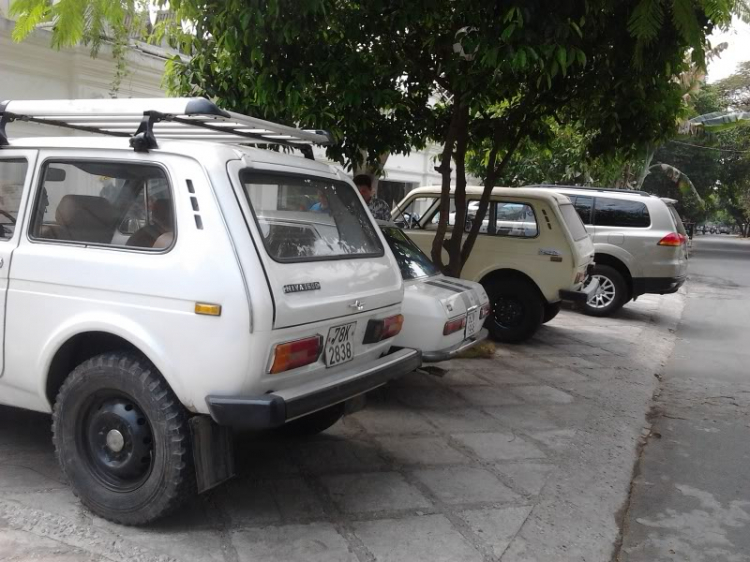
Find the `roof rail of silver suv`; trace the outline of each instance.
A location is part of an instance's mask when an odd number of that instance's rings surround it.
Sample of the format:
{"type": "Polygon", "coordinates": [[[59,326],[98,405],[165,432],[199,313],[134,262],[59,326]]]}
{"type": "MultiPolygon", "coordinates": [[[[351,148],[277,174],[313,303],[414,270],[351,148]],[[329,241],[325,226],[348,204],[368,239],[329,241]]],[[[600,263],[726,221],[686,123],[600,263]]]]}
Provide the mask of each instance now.
{"type": "Polygon", "coordinates": [[[312,143],[323,146],[333,144],[333,138],[328,131],[299,129],[220,109],[216,104],[204,98],[140,98],[134,99],[17,100],[0,101],[0,147],[10,144],[4,127],[14,120],[61,127],[85,132],[130,138],[130,145],[137,151],[146,151],[158,147],[156,139],[191,140],[202,140],[226,143],[247,143],[269,145],[281,145],[300,150],[306,158],[312,159],[312,143]]]}
{"type": "Polygon", "coordinates": [[[609,188],[594,186],[566,185],[558,184],[529,184],[522,187],[531,188],[540,188],[557,189],[561,188],[578,189],[600,192],[610,192],[624,194],[630,194],[653,197],[654,195],[645,191],[639,190],[609,188]]]}

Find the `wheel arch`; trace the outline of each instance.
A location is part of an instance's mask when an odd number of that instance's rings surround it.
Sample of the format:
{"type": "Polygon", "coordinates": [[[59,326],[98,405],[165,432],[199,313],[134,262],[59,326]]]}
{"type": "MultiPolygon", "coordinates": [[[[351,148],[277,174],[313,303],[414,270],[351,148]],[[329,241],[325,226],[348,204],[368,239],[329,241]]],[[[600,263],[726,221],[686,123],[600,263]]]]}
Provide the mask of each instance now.
{"type": "Polygon", "coordinates": [[[623,277],[627,285],[629,296],[632,299],[634,290],[633,277],[629,267],[620,259],[610,254],[597,252],[596,251],[594,260],[596,264],[610,266],[619,272],[623,277]]]}
{"type": "Polygon", "coordinates": [[[149,337],[148,332],[124,318],[106,320],[88,321],[84,319],[76,319],[60,329],[48,342],[45,347],[46,353],[41,356],[40,372],[44,374],[41,381],[40,394],[44,396],[50,406],[54,404],[57,393],[67,376],[77,365],[90,358],[104,353],[118,350],[135,353],[142,356],[156,367],[176,394],[180,395],[170,368],[149,337]]]}
{"type": "Polygon", "coordinates": [[[512,279],[516,280],[520,280],[528,284],[534,288],[542,300],[546,303],[548,302],[537,283],[527,274],[518,270],[510,268],[500,268],[485,274],[479,281],[486,290],[493,284],[498,282],[512,279]]]}

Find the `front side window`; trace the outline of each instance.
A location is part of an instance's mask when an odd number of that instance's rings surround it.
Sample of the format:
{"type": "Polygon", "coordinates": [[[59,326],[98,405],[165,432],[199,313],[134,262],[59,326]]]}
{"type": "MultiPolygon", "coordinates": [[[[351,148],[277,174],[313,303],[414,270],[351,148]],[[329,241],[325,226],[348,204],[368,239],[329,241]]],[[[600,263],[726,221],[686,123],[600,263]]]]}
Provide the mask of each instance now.
{"type": "Polygon", "coordinates": [[[0,160],[0,241],[10,239],[14,233],[18,216],[28,165],[26,159],[10,159],[6,160],[0,160]]]}
{"type": "Polygon", "coordinates": [[[240,180],[262,236],[265,249],[273,259],[279,261],[308,261],[337,258],[354,258],[383,255],[384,250],[370,219],[351,185],[341,181],[309,176],[258,172],[243,169],[240,173],[240,180]]]}
{"type": "Polygon", "coordinates": [[[174,238],[173,202],[170,187],[164,171],[157,166],[117,162],[87,161],[58,161],[45,163],[42,174],[43,181],[36,195],[30,236],[38,240],[71,242],[95,245],[120,246],[151,250],[160,250],[171,246],[174,238]]]}
{"type": "Polygon", "coordinates": [[[537,221],[533,208],[529,204],[510,202],[494,202],[495,225],[494,235],[528,238],[532,238],[537,236],[539,232],[537,221]]]}
{"type": "Polygon", "coordinates": [[[434,265],[415,243],[398,228],[394,227],[382,227],[383,234],[389,246],[395,257],[400,269],[402,277],[405,280],[434,276],[439,273],[437,269],[434,265]]]}
{"type": "Polygon", "coordinates": [[[430,209],[436,200],[436,197],[430,196],[424,196],[422,197],[417,197],[411,200],[406,207],[402,210],[397,209],[392,212],[392,220],[400,224],[404,224],[408,228],[416,227],[421,219],[430,209]]]}
{"type": "Polygon", "coordinates": [[[595,203],[595,216],[594,221],[596,226],[619,227],[638,227],[643,228],[651,226],[650,217],[646,204],[638,201],[632,201],[597,197],[595,203]]]}

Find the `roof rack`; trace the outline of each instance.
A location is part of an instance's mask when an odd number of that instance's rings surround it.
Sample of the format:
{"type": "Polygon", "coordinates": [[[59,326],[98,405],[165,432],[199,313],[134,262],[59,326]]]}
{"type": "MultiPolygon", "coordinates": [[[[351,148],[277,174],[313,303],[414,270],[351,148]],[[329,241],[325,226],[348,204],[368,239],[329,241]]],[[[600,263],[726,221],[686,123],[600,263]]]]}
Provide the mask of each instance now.
{"type": "Polygon", "coordinates": [[[11,121],[23,121],[112,136],[129,138],[131,147],[141,152],[158,147],[157,139],[189,140],[201,140],[224,143],[243,143],[280,145],[300,150],[306,158],[312,159],[312,144],[324,146],[332,144],[333,140],[329,132],[320,130],[303,130],[220,109],[216,104],[204,98],[142,98],[136,99],[18,100],[0,101],[0,147],[10,144],[4,128],[11,121]]]}
{"type": "Polygon", "coordinates": [[[621,189],[615,188],[608,188],[593,186],[568,185],[558,184],[529,184],[522,187],[534,188],[561,189],[559,188],[578,189],[601,192],[608,192],[626,194],[634,194],[650,197],[654,195],[642,190],[621,189]]]}

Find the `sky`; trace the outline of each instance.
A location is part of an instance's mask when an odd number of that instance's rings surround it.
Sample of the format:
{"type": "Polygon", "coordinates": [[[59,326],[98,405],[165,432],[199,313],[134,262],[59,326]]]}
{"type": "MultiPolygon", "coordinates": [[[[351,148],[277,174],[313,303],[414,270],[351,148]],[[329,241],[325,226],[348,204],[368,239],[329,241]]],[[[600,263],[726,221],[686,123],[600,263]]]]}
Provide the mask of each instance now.
{"type": "Polygon", "coordinates": [[[738,63],[745,61],[750,60],[750,25],[746,24],[736,18],[732,26],[728,31],[716,33],[711,36],[711,44],[715,46],[723,42],[728,42],[728,48],[721,53],[721,57],[710,62],[708,68],[708,82],[711,83],[724,78],[732,74],[736,69],[738,63]]]}

